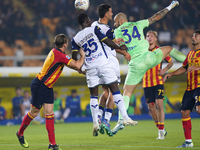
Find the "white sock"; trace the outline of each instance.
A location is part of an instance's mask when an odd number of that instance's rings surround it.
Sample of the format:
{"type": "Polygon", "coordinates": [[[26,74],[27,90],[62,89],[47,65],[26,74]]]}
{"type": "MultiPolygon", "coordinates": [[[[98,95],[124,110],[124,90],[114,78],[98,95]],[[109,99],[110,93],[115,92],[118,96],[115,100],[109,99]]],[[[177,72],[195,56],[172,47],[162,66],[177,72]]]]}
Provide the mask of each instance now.
{"type": "Polygon", "coordinates": [[[113,110],[108,108],[109,109],[106,109],[105,115],[105,119],[109,124],[110,120],[111,116],[112,118],[112,112],[113,110]]]}
{"type": "Polygon", "coordinates": [[[191,142],[192,142],[192,139],[187,139],[184,141],[191,142]]]}
{"type": "Polygon", "coordinates": [[[100,105],[99,104],[99,109],[98,116],[100,116],[102,118],[104,110],[104,107],[100,105]]]}
{"type": "Polygon", "coordinates": [[[121,114],[123,118],[123,119],[128,120],[129,119],[126,109],[123,99],[122,94],[121,96],[120,91],[119,91],[112,93],[113,95],[114,102],[121,114]]]}
{"type": "Polygon", "coordinates": [[[92,112],[93,123],[97,123],[98,121],[98,114],[99,110],[98,101],[98,97],[97,96],[95,97],[96,96],[91,96],[90,99],[90,104],[91,114],[92,112]]]}

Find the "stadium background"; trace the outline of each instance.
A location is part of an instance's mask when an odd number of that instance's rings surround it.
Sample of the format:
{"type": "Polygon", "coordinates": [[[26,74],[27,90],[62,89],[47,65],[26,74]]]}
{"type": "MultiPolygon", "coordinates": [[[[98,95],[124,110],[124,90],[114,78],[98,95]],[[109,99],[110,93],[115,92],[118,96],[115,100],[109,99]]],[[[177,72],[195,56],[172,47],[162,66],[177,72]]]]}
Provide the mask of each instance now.
{"type": "MultiPolygon", "coordinates": [[[[54,36],[60,33],[66,33],[70,39],[76,34],[79,29],[76,17],[79,13],[74,7],[74,0],[36,0],[32,1],[26,0],[4,0],[0,2],[0,66],[0,98],[2,98],[2,106],[6,108],[7,112],[7,118],[12,118],[11,112],[12,106],[11,101],[15,94],[15,86],[21,86],[23,90],[30,90],[29,86],[31,81],[40,70],[46,55],[53,46],[53,40],[54,36]],[[22,49],[24,56],[16,53],[22,49]]],[[[191,37],[194,31],[200,27],[199,17],[200,13],[200,1],[192,0],[180,0],[180,6],[174,9],[161,20],[145,29],[145,33],[149,30],[154,30],[158,32],[158,46],[170,45],[186,54],[192,49],[191,41],[191,37]]],[[[130,21],[136,21],[142,19],[146,19],[150,17],[158,11],[168,6],[171,1],[167,0],[122,0],[115,0],[111,1],[105,0],[100,1],[90,0],[90,7],[86,12],[94,22],[98,17],[96,11],[99,4],[104,3],[111,4],[112,6],[114,15],[119,12],[123,12],[127,14],[130,21]]],[[[69,69],[65,69],[61,77],[55,85],[54,90],[58,91],[59,95],[63,101],[63,107],[65,104],[65,97],[70,94],[71,89],[76,88],[81,98],[81,106],[83,110],[89,102],[89,92],[86,85],[85,77],[69,69]]],[[[186,86],[186,75],[182,75],[177,77],[174,77],[165,84],[166,93],[171,103],[180,102],[186,86]]],[[[123,83],[127,70],[126,61],[118,55],[121,66],[122,82],[123,83]]],[[[137,108],[140,104],[140,98],[143,94],[142,84],[140,84],[134,93],[137,99],[137,108]]],[[[182,65],[173,60],[175,64],[170,71],[176,69],[182,65]]],[[[167,112],[169,113],[174,112],[168,107],[167,112]]],[[[67,52],[70,56],[70,43],[67,52]]],[[[113,28],[113,23],[112,21],[108,23],[113,28]]],[[[99,93],[102,93],[101,88],[99,88],[99,93]]],[[[123,85],[120,85],[120,89],[122,90],[123,85]]],[[[140,114],[139,110],[136,114],[140,114]]]]}

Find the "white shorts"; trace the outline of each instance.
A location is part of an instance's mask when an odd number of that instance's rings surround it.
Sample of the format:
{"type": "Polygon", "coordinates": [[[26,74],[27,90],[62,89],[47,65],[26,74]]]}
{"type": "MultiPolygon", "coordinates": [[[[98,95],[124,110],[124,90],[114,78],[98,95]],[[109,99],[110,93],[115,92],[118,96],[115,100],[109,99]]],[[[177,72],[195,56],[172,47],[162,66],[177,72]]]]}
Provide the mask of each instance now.
{"type": "Polygon", "coordinates": [[[94,68],[86,70],[86,75],[87,85],[90,89],[91,88],[95,87],[101,84],[103,84],[108,85],[112,83],[117,82],[118,79],[116,75],[115,71],[112,66],[111,64],[106,64],[106,65],[96,68],[94,68]]]}
{"type": "Polygon", "coordinates": [[[109,62],[112,66],[113,67],[115,72],[118,79],[118,83],[121,83],[120,72],[120,68],[118,59],[114,56],[113,55],[109,55],[109,62]]]}

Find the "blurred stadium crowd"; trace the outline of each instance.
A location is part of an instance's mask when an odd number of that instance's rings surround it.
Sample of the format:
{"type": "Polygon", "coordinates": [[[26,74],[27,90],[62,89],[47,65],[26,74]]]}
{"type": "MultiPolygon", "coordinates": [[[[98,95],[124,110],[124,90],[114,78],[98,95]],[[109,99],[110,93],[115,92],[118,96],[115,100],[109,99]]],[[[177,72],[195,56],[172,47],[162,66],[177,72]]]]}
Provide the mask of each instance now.
{"type": "MultiPolygon", "coordinates": [[[[0,2],[0,56],[8,55],[15,56],[16,45],[21,46],[21,48],[24,52],[24,55],[32,55],[47,54],[53,45],[53,38],[56,34],[63,33],[67,34],[69,38],[73,37],[79,29],[76,17],[80,12],[75,9],[73,0],[36,0],[32,1],[28,0],[5,0],[0,2]]],[[[173,10],[163,19],[146,29],[145,32],[149,30],[154,30],[158,32],[158,37],[159,45],[170,45],[178,49],[184,53],[187,54],[190,49],[192,49],[191,41],[191,37],[194,31],[200,27],[199,17],[200,13],[200,1],[194,0],[179,0],[180,6],[173,10]]],[[[98,5],[105,3],[112,5],[113,13],[114,15],[119,12],[123,12],[129,16],[129,21],[135,21],[149,18],[158,11],[169,5],[169,0],[122,0],[104,0],[98,1],[94,0],[90,0],[90,7],[86,12],[90,17],[94,21],[98,19],[97,10],[98,5]]],[[[4,66],[12,66],[14,63],[5,63],[4,66]]],[[[21,66],[29,66],[27,61],[21,66]]],[[[113,27],[113,21],[108,24],[113,27]]],[[[41,65],[41,63],[37,63],[34,65],[41,65]]]]}

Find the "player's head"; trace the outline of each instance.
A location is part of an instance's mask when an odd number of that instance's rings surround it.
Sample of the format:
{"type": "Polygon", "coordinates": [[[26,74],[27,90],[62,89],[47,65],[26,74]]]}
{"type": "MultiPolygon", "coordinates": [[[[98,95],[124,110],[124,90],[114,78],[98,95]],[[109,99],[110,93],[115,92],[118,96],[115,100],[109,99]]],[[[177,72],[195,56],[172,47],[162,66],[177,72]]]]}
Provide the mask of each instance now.
{"type": "Polygon", "coordinates": [[[121,25],[125,22],[128,22],[127,16],[123,13],[118,13],[114,18],[114,25],[115,27],[119,27],[121,25]]]}
{"type": "Polygon", "coordinates": [[[112,20],[112,16],[113,16],[111,5],[105,4],[101,4],[98,8],[97,12],[98,10],[98,14],[99,18],[104,18],[104,17],[108,19],[108,20],[112,20]]]}
{"type": "Polygon", "coordinates": [[[193,46],[198,45],[200,44],[200,30],[199,29],[195,31],[192,37],[192,45],[195,45],[193,46]]]}
{"type": "Polygon", "coordinates": [[[30,91],[25,90],[24,93],[24,98],[26,99],[30,97],[29,92],[30,91]]]}
{"type": "Polygon", "coordinates": [[[71,95],[73,98],[77,97],[77,93],[76,89],[72,89],[71,91],[71,95]]]}
{"type": "Polygon", "coordinates": [[[19,86],[15,88],[16,94],[17,96],[21,96],[22,91],[21,86],[20,88],[19,86]]]}
{"type": "Polygon", "coordinates": [[[148,31],[146,35],[146,39],[149,43],[151,45],[156,43],[157,39],[157,32],[152,30],[148,31]]]}
{"type": "Polygon", "coordinates": [[[64,34],[58,34],[54,39],[55,47],[58,48],[64,48],[64,50],[67,48],[68,44],[68,39],[66,35],[64,34]]]}
{"type": "Polygon", "coordinates": [[[81,15],[78,15],[77,19],[79,24],[80,25],[82,29],[86,27],[90,27],[91,25],[91,21],[87,14],[83,13],[79,14],[81,15]]]}

